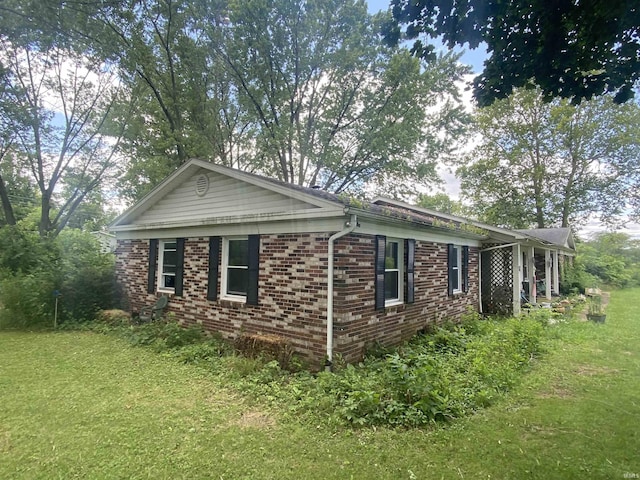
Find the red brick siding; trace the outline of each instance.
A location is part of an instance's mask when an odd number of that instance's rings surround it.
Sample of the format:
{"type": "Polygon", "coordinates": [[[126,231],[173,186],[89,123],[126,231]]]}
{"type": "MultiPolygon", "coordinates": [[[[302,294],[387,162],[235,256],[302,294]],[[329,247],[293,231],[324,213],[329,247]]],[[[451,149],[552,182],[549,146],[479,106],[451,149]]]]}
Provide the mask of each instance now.
{"type": "Polygon", "coordinates": [[[336,260],[336,307],[334,316],[336,325],[336,350],[349,362],[359,360],[367,346],[374,342],[389,345],[397,344],[409,338],[428,325],[442,322],[448,319],[456,321],[470,308],[478,310],[478,249],[471,247],[469,251],[469,273],[470,283],[468,292],[448,296],[447,244],[416,241],[415,260],[415,303],[395,306],[378,311],[374,310],[374,295],[375,289],[373,264],[375,241],[374,236],[352,235],[338,240],[336,260]]]}
{"type": "MultiPolygon", "coordinates": [[[[303,235],[262,235],[260,241],[259,306],[253,306],[225,300],[212,301],[206,300],[208,268],[208,238],[190,238],[185,241],[183,291],[183,297],[171,296],[168,309],[185,325],[197,323],[202,324],[207,330],[220,333],[229,338],[234,338],[240,333],[270,333],[288,337],[297,351],[318,363],[324,359],[326,348],[326,293],[328,234],[307,234],[303,235]]],[[[153,303],[155,295],[147,295],[148,255],[149,241],[118,241],[117,278],[125,293],[131,310],[136,311],[142,306],[153,303]]]]}
{"type": "MultiPolygon", "coordinates": [[[[185,325],[199,323],[211,332],[218,332],[231,339],[242,333],[269,333],[286,336],[297,351],[319,366],[324,359],[326,348],[326,311],[328,234],[292,234],[288,235],[261,235],[260,244],[259,306],[252,306],[223,300],[213,301],[206,300],[208,265],[208,238],[190,238],[185,241],[183,297],[171,296],[168,309],[185,325]]],[[[360,359],[366,346],[376,341],[386,344],[396,344],[410,337],[428,324],[449,319],[458,319],[468,306],[476,308],[478,295],[477,249],[471,248],[469,274],[471,281],[469,292],[451,297],[447,295],[447,245],[416,241],[415,284],[415,304],[401,305],[378,311],[374,310],[374,236],[353,234],[336,241],[334,288],[335,352],[351,362],[360,359]]],[[[125,302],[133,312],[154,302],[156,295],[147,293],[149,240],[144,240],[118,240],[116,270],[117,278],[125,294],[125,302]]]]}

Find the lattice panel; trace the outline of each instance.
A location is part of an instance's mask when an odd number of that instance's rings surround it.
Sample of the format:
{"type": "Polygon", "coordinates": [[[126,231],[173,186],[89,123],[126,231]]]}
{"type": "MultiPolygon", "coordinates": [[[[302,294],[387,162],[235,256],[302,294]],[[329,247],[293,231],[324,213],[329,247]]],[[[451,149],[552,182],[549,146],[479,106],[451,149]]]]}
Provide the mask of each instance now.
{"type": "Polygon", "coordinates": [[[482,304],[484,313],[500,315],[511,315],[513,311],[513,279],[512,275],[513,269],[512,249],[507,247],[486,251],[481,253],[481,258],[482,270],[481,274],[482,304]]]}

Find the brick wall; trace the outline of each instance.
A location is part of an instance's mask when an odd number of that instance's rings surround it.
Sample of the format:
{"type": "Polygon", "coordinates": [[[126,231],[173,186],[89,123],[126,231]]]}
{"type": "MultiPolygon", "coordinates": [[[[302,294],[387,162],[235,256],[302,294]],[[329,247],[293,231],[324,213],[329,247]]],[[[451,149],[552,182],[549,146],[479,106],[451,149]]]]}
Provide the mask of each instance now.
{"type": "Polygon", "coordinates": [[[386,308],[379,311],[374,310],[374,294],[375,290],[373,261],[375,240],[374,236],[352,235],[338,241],[336,261],[336,302],[335,319],[336,343],[335,350],[350,362],[358,360],[368,346],[376,342],[386,345],[393,345],[409,338],[427,326],[449,320],[458,320],[469,308],[478,309],[478,248],[469,248],[469,273],[470,283],[468,292],[448,296],[447,244],[416,241],[415,260],[415,302],[386,308]]]}
{"type": "MultiPolygon", "coordinates": [[[[228,338],[234,338],[240,333],[276,334],[289,338],[296,351],[319,364],[323,361],[326,349],[326,293],[328,234],[306,234],[302,235],[260,235],[259,306],[253,306],[225,300],[212,301],[206,300],[208,263],[208,238],[188,238],[185,243],[184,261],[183,296],[170,295],[169,309],[183,325],[199,323],[211,332],[218,332],[228,338]]],[[[125,303],[131,311],[137,311],[142,305],[150,305],[155,301],[156,295],[147,294],[148,262],[149,241],[145,240],[118,241],[116,271],[117,279],[125,294],[125,303]]]]}
{"type": "MultiPolygon", "coordinates": [[[[298,234],[294,235],[262,235],[260,243],[259,306],[253,306],[223,300],[207,301],[208,238],[190,238],[185,241],[183,297],[170,296],[169,309],[183,325],[197,323],[228,338],[234,338],[240,333],[269,333],[288,337],[297,351],[318,366],[322,364],[326,349],[326,311],[328,234],[298,234]]],[[[471,248],[469,274],[471,281],[469,292],[451,297],[447,296],[447,244],[416,242],[415,281],[415,304],[401,305],[377,312],[374,308],[374,236],[352,234],[336,241],[334,314],[335,326],[335,351],[349,361],[358,361],[367,346],[376,341],[385,344],[396,344],[410,337],[428,324],[458,318],[470,306],[476,309],[478,294],[478,250],[471,248]]],[[[116,274],[125,297],[123,303],[133,312],[153,303],[157,295],[147,293],[149,240],[118,240],[116,274]]]]}

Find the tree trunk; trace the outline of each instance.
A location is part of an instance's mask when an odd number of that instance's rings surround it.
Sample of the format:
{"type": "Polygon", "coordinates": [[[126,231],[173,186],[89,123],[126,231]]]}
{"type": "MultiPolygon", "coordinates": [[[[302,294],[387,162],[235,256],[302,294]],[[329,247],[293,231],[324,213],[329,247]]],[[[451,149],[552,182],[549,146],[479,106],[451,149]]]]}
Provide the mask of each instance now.
{"type": "Polygon", "coordinates": [[[10,225],[15,225],[16,221],[12,206],[9,198],[7,190],[6,185],[1,175],[0,177],[0,199],[2,206],[6,222],[10,225]]]}

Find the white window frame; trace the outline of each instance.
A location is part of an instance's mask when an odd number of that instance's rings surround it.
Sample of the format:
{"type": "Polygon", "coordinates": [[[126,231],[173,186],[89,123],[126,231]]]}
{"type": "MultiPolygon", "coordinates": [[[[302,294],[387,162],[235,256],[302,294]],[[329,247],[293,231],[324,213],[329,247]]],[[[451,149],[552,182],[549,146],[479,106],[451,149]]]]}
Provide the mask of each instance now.
{"type": "MultiPolygon", "coordinates": [[[[405,266],[404,255],[404,240],[396,238],[386,238],[386,247],[391,243],[396,243],[398,247],[397,252],[398,256],[396,269],[387,269],[385,263],[385,285],[386,283],[386,272],[397,271],[398,273],[398,297],[387,299],[385,294],[385,307],[389,306],[398,305],[404,303],[404,272],[405,266]]],[[[386,248],[385,250],[385,260],[386,258],[386,248]]]]}
{"type": "MultiPolygon", "coordinates": [[[[245,303],[246,301],[246,295],[240,295],[228,292],[228,268],[239,268],[237,267],[229,266],[229,241],[242,240],[248,241],[248,236],[234,236],[232,237],[223,237],[222,242],[222,260],[221,265],[222,267],[220,293],[221,299],[245,303]]],[[[248,271],[248,264],[246,267],[248,271]]]]}
{"type": "MultiPolygon", "coordinates": [[[[169,287],[165,286],[165,275],[163,272],[164,268],[164,258],[165,248],[167,244],[172,243],[176,245],[175,251],[177,252],[177,239],[167,239],[159,241],[158,255],[157,270],[157,283],[158,287],[157,290],[162,292],[175,293],[175,287],[169,287]]],[[[175,272],[174,275],[174,285],[175,283],[175,272]]]]}
{"type": "Polygon", "coordinates": [[[458,284],[457,288],[454,288],[452,293],[455,294],[463,293],[462,264],[462,245],[453,245],[454,250],[454,254],[456,259],[456,266],[452,266],[452,270],[454,270],[454,273],[457,277],[457,284],[458,284]]]}

